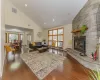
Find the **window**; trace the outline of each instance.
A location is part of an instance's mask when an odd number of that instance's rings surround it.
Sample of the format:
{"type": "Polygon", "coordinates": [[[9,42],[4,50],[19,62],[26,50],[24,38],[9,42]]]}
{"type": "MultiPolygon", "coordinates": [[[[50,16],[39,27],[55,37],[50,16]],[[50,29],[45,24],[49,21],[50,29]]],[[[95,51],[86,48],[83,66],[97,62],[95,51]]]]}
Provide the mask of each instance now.
{"type": "Polygon", "coordinates": [[[13,40],[23,40],[23,34],[15,33],[7,33],[6,31],[5,36],[5,43],[13,42],[12,43],[15,41],[13,40]]]}
{"type": "Polygon", "coordinates": [[[53,29],[48,31],[48,45],[51,46],[52,46],[53,41],[55,41],[55,47],[63,47],[64,39],[63,41],[64,33],[64,29],[62,28],[56,28],[58,29],[53,29]]]}
{"type": "Polygon", "coordinates": [[[52,31],[49,31],[49,35],[52,35],[52,31]]]}
{"type": "Polygon", "coordinates": [[[52,36],[49,36],[49,41],[52,40],[52,36]]]}
{"type": "Polygon", "coordinates": [[[63,29],[58,29],[58,34],[63,34],[63,29]]]}
{"type": "Polygon", "coordinates": [[[18,34],[9,34],[9,42],[13,42],[14,40],[18,40],[18,34]]]}
{"type": "Polygon", "coordinates": [[[57,35],[57,30],[53,30],[53,35],[57,35]]]}

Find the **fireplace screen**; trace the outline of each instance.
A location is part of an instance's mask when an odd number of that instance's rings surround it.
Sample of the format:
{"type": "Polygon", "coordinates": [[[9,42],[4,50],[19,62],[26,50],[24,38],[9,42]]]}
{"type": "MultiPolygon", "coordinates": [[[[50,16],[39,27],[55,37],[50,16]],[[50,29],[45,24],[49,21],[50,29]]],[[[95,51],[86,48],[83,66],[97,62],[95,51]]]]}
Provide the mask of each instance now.
{"type": "Polygon", "coordinates": [[[86,51],[86,37],[84,36],[80,36],[82,37],[74,37],[74,49],[79,51],[83,53],[87,52],[86,51]]]}

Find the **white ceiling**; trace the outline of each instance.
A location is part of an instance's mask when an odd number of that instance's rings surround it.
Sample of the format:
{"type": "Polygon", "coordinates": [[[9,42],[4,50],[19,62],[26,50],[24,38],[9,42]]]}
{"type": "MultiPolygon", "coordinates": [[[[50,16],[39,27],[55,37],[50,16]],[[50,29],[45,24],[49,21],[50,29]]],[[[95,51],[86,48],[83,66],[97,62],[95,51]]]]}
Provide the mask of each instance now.
{"type": "Polygon", "coordinates": [[[44,28],[49,28],[58,26],[72,23],[72,21],[77,14],[80,10],[85,4],[88,0],[11,0],[13,4],[21,10],[35,22],[39,25],[43,27],[44,28]],[[27,7],[25,7],[25,4],[27,4],[27,7]],[[53,17],[55,21],[53,23],[53,17]],[[47,24],[44,24],[45,23],[47,24]]]}

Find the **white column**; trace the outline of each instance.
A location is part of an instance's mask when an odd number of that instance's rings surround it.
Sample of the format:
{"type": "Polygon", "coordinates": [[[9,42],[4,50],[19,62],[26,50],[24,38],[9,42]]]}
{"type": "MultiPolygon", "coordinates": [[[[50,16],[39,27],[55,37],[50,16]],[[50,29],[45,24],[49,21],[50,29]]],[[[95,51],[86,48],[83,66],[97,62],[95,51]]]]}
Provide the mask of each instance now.
{"type": "Polygon", "coordinates": [[[23,37],[23,45],[27,45],[27,39],[26,32],[24,32],[23,37]]]}
{"type": "Polygon", "coordinates": [[[32,42],[34,42],[34,30],[32,30],[32,42]]]}
{"type": "Polygon", "coordinates": [[[4,10],[5,10],[4,5],[5,0],[0,0],[0,77],[1,77],[3,72],[4,58],[5,55],[4,50],[5,36],[5,30],[4,17],[4,13],[5,15],[4,10]]]}

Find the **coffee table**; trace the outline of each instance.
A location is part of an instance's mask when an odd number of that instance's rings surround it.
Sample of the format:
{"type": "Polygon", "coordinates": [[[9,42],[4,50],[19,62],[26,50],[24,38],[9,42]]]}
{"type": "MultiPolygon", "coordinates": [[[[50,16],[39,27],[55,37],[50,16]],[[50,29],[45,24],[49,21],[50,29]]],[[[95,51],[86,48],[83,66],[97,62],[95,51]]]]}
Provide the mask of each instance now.
{"type": "Polygon", "coordinates": [[[41,47],[43,48],[38,48],[39,53],[46,52],[48,49],[48,47],[41,47]]]}

